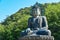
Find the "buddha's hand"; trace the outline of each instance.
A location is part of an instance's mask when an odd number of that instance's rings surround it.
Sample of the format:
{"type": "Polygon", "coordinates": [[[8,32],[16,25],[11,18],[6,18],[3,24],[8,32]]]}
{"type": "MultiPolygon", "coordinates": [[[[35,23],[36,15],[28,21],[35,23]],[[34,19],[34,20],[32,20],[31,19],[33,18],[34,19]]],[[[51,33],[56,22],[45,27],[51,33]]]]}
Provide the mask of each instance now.
{"type": "Polygon", "coordinates": [[[40,28],[37,28],[38,31],[40,28]]]}

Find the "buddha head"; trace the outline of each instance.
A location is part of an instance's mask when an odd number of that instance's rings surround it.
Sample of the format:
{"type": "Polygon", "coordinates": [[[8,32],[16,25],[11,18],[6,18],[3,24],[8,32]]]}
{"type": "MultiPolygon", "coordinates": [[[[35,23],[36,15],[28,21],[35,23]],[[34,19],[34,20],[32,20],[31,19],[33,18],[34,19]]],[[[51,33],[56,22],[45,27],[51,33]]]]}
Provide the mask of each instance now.
{"type": "Polygon", "coordinates": [[[41,10],[38,3],[37,3],[33,6],[32,7],[32,11],[31,15],[35,17],[38,16],[42,15],[41,14],[41,10]]]}

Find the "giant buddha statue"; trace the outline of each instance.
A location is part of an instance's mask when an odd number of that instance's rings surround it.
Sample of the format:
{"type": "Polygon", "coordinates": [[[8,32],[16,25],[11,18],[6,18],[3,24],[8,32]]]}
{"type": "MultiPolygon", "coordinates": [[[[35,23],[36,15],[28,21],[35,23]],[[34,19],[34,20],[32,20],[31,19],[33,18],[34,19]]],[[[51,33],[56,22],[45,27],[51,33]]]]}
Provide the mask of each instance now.
{"type": "Polygon", "coordinates": [[[46,16],[42,16],[41,13],[42,15],[41,8],[37,2],[34,6],[32,6],[31,14],[32,18],[31,16],[28,20],[28,28],[25,30],[21,32],[21,36],[31,36],[44,35],[51,36],[51,32],[52,31],[48,30],[48,26],[46,16]]]}

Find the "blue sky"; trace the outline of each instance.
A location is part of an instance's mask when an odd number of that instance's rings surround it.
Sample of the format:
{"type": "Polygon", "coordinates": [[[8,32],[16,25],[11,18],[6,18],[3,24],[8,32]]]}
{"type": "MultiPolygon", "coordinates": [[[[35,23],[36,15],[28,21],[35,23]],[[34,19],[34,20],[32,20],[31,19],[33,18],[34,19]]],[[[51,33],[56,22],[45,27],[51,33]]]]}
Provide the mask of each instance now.
{"type": "Polygon", "coordinates": [[[36,2],[43,3],[49,3],[56,2],[60,2],[60,0],[0,0],[0,22],[5,21],[3,20],[7,18],[6,17],[11,15],[16,12],[21,8],[28,7],[35,4],[36,2]]]}

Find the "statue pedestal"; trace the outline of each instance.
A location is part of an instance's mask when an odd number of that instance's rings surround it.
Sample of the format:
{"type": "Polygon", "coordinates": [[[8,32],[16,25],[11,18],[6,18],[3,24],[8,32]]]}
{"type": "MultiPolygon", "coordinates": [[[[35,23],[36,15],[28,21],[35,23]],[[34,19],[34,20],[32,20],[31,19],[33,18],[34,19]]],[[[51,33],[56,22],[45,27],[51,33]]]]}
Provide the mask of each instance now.
{"type": "Polygon", "coordinates": [[[40,36],[26,36],[19,39],[20,40],[54,40],[54,37],[52,36],[47,36],[43,35],[45,36],[42,35],[40,36]]]}

